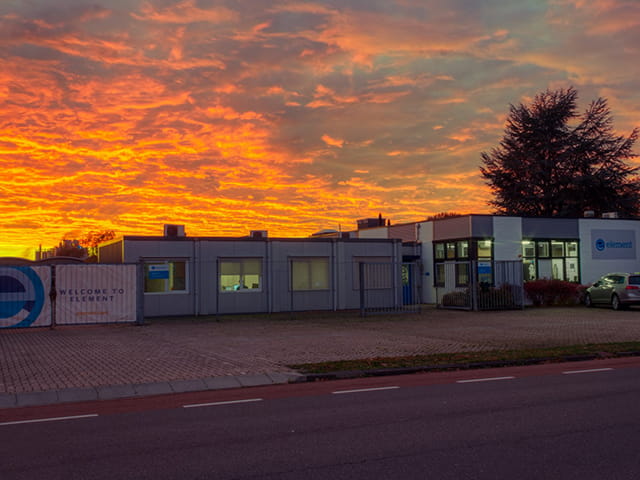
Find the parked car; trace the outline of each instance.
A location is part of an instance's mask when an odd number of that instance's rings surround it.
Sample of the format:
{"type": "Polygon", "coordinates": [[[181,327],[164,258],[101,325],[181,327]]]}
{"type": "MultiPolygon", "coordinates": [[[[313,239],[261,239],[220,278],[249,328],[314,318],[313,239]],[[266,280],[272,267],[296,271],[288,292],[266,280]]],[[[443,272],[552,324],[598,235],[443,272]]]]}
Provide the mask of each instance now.
{"type": "Polygon", "coordinates": [[[640,305],[640,273],[610,273],[603,276],[586,290],[584,302],[586,306],[590,307],[599,304],[611,305],[614,310],[624,309],[632,305],[640,305]]]}

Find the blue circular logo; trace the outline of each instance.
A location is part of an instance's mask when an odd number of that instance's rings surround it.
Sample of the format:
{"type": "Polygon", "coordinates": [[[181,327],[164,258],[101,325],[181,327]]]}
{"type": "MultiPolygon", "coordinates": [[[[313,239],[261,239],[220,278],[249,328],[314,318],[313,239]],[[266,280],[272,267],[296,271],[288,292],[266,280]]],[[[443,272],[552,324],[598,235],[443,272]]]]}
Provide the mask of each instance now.
{"type": "Polygon", "coordinates": [[[595,245],[596,250],[600,251],[604,251],[605,249],[605,241],[602,239],[600,238],[596,240],[595,245]]]}
{"type": "Polygon", "coordinates": [[[35,271],[29,267],[0,267],[0,327],[28,327],[38,318],[45,303],[45,293],[43,283],[35,271]]]}

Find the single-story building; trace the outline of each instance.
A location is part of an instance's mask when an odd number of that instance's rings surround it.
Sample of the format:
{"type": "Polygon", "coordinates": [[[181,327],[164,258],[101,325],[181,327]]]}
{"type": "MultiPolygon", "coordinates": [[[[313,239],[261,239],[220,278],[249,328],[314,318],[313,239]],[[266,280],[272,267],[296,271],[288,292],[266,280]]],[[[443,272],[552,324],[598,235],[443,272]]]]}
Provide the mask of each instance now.
{"type": "Polygon", "coordinates": [[[347,236],[311,238],[268,238],[265,231],[257,231],[246,237],[186,237],[183,226],[165,226],[165,236],[124,236],[99,245],[99,263],[142,263],[144,275],[144,316],[201,315],[237,313],[357,309],[361,307],[360,274],[360,263],[384,265],[381,274],[385,279],[367,279],[367,288],[378,289],[386,304],[393,304],[402,293],[402,241],[394,239],[360,239],[347,236]]]}
{"type": "Polygon", "coordinates": [[[467,287],[473,277],[481,283],[493,284],[493,262],[517,262],[522,271],[522,281],[546,278],[586,284],[594,282],[601,276],[610,272],[627,272],[640,271],[640,253],[635,244],[640,235],[640,220],[612,218],[535,218],[488,215],[466,215],[394,226],[381,226],[358,231],[359,238],[395,238],[404,241],[415,241],[422,245],[421,260],[423,275],[422,288],[422,302],[434,304],[437,300],[437,289],[445,287],[445,272],[452,272],[455,278],[452,284],[456,287],[467,287]],[[478,272],[469,272],[470,265],[474,265],[478,272]]]}

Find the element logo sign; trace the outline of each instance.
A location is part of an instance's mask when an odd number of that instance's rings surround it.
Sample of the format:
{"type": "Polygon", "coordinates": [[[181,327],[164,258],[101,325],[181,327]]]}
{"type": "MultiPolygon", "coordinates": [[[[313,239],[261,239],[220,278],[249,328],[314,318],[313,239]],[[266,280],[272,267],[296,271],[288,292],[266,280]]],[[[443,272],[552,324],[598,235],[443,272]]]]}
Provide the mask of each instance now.
{"type": "Polygon", "coordinates": [[[42,281],[36,272],[29,267],[0,267],[0,327],[28,327],[38,319],[45,303],[45,291],[42,281]]]}
{"type": "Polygon", "coordinates": [[[606,245],[605,241],[601,238],[598,238],[595,243],[595,249],[601,252],[605,250],[606,245]]]}

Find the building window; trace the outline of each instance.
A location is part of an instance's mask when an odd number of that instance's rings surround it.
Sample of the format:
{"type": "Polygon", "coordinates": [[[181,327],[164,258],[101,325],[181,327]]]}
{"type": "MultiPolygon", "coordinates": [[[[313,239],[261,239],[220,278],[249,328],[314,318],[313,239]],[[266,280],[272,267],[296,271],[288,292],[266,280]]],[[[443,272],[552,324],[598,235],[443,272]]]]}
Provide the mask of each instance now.
{"type": "Polygon", "coordinates": [[[183,260],[167,260],[165,261],[146,261],[144,264],[144,293],[185,293],[187,290],[187,262],[183,260]]]}
{"type": "Polygon", "coordinates": [[[329,261],[328,257],[309,257],[307,258],[295,258],[291,260],[291,280],[292,290],[296,291],[313,290],[325,290],[329,289],[329,261]]]}
{"type": "Polygon", "coordinates": [[[465,259],[469,257],[469,242],[466,240],[462,241],[458,241],[456,245],[457,245],[457,258],[465,259]]]}
{"type": "Polygon", "coordinates": [[[565,256],[565,242],[559,241],[551,241],[551,256],[555,258],[561,258],[565,256]]]}
{"type": "Polygon", "coordinates": [[[522,242],[522,248],[523,252],[522,254],[524,258],[535,258],[536,256],[536,249],[535,242],[533,241],[526,240],[522,242]]]}
{"type": "Polygon", "coordinates": [[[553,279],[575,282],[579,282],[579,249],[577,240],[523,240],[522,245],[523,267],[523,277],[525,281],[529,281],[538,279],[540,275],[545,276],[549,276],[553,279]]]}
{"type": "Polygon", "coordinates": [[[220,291],[228,292],[251,291],[261,291],[262,287],[262,258],[227,258],[219,260],[219,279],[220,291]]]}
{"type": "Polygon", "coordinates": [[[454,242],[450,242],[446,243],[446,257],[449,261],[456,258],[456,243],[454,242]]]}
{"type": "Polygon", "coordinates": [[[484,258],[487,259],[492,259],[492,240],[485,239],[483,240],[478,240],[477,245],[477,258],[480,259],[484,258]]]}
{"type": "Polygon", "coordinates": [[[535,258],[523,259],[523,277],[524,281],[529,281],[537,279],[537,273],[536,262],[535,258]]]}
{"type": "Polygon", "coordinates": [[[547,258],[550,256],[549,253],[549,242],[547,241],[541,241],[537,242],[537,244],[538,248],[537,249],[537,254],[538,258],[547,258]]]}
{"type": "Polygon", "coordinates": [[[445,287],[445,264],[443,263],[436,263],[435,266],[435,286],[445,287]]]}
{"type": "Polygon", "coordinates": [[[455,267],[456,275],[456,286],[469,286],[469,265],[468,261],[463,263],[456,263],[455,267]]]}
{"type": "Polygon", "coordinates": [[[466,239],[460,240],[434,243],[434,284],[437,288],[449,283],[446,278],[446,271],[452,276],[451,283],[455,280],[455,285],[459,287],[469,285],[471,281],[471,266],[470,261],[474,260],[478,260],[478,278],[485,282],[490,284],[492,280],[491,260],[493,255],[493,241],[490,239],[466,239]],[[451,269],[446,268],[446,264],[452,264],[451,269]],[[479,266],[482,262],[482,268],[479,266]]]}

